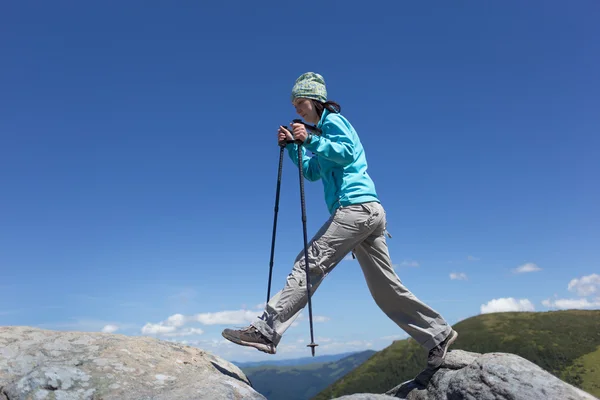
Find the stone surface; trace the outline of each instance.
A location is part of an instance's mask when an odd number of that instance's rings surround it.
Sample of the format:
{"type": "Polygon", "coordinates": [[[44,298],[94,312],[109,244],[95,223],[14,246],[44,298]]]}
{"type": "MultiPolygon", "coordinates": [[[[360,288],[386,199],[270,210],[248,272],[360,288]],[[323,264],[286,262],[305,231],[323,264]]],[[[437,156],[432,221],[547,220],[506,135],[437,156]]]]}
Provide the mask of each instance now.
{"type": "Polygon", "coordinates": [[[492,400],[499,399],[524,400],[549,400],[553,399],[568,400],[598,400],[597,398],[561,380],[527,360],[514,354],[500,353],[477,354],[459,350],[455,350],[448,353],[447,358],[440,369],[432,373],[429,380],[420,384],[414,381],[408,381],[390,390],[385,394],[408,400],[439,400],[462,399],[492,400]]]}
{"type": "Polygon", "coordinates": [[[334,400],[388,400],[392,400],[397,398],[390,396],[382,394],[354,394],[352,395],[347,395],[340,397],[339,397],[334,400]]]}
{"type": "MultiPolygon", "coordinates": [[[[133,337],[107,333],[61,332],[25,327],[0,327],[0,400],[110,400],[117,399],[142,400],[247,399],[266,399],[254,390],[244,373],[235,365],[200,349],[145,337],[133,337]]],[[[523,400],[599,400],[594,397],[564,382],[525,359],[512,354],[500,353],[481,354],[455,350],[449,352],[440,369],[423,372],[413,380],[402,383],[384,394],[356,394],[338,397],[343,400],[382,400],[396,398],[411,400],[455,400],[462,399],[485,400],[500,399],[523,400]]]]}
{"type": "Polygon", "coordinates": [[[266,399],[254,390],[244,373],[236,366],[216,356],[196,348],[145,337],[133,337],[115,334],[79,332],[59,332],[26,327],[0,327],[0,400],[40,400],[44,399],[71,400],[99,400],[126,399],[135,400],[250,399],[266,399]]]}

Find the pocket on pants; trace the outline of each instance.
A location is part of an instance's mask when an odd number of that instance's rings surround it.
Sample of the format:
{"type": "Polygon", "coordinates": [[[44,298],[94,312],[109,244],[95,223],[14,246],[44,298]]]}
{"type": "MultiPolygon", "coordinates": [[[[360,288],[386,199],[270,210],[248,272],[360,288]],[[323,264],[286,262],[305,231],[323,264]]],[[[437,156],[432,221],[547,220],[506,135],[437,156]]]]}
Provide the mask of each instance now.
{"type": "Polygon", "coordinates": [[[364,218],[362,218],[360,222],[364,228],[368,229],[372,229],[376,223],[380,220],[380,217],[383,211],[379,205],[379,203],[373,202],[365,203],[360,204],[365,214],[364,218]]]}
{"type": "MultiPolygon", "coordinates": [[[[311,242],[307,248],[309,264],[309,274],[312,276],[324,275],[325,271],[324,265],[327,265],[328,258],[333,257],[335,251],[328,243],[324,236],[322,236],[316,240],[311,242]]],[[[302,249],[298,257],[298,268],[304,273],[306,272],[304,249],[302,249]]]]}

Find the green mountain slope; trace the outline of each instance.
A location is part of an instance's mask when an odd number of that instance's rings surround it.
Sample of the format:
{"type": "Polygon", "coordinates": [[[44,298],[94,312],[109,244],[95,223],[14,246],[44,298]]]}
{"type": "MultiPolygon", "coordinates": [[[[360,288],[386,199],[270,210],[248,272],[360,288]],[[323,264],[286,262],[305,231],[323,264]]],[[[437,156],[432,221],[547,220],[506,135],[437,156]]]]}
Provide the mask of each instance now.
{"type": "Polygon", "coordinates": [[[248,378],[255,390],[271,400],[283,399],[288,400],[304,400],[309,399],[324,389],[333,382],[341,378],[364,362],[376,352],[372,351],[364,351],[348,356],[336,361],[296,366],[279,366],[275,365],[241,368],[248,378]]]}
{"type": "MultiPolygon", "coordinates": [[[[525,358],[560,378],[596,396],[600,396],[600,310],[568,310],[548,312],[523,312],[501,313],[479,315],[457,323],[453,328],[459,333],[459,337],[451,349],[459,349],[481,353],[496,352],[503,352],[516,354],[525,358]]],[[[322,400],[360,392],[382,393],[402,382],[415,377],[426,364],[426,352],[412,339],[395,342],[385,349],[375,354],[366,362],[314,397],[315,400],[322,400]]]]}
{"type": "Polygon", "coordinates": [[[600,398],[600,345],[595,352],[587,354],[575,360],[573,364],[561,372],[560,378],[566,381],[570,382],[584,390],[600,398]]]}

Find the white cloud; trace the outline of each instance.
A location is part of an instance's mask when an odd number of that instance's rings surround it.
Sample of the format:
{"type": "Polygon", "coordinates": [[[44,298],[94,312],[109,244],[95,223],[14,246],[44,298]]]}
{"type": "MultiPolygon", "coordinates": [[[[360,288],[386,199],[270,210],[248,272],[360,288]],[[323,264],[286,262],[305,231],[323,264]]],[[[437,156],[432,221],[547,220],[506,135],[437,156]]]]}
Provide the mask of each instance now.
{"type": "MultiPolygon", "coordinates": [[[[319,346],[315,349],[323,351],[329,354],[351,351],[364,350],[373,347],[373,342],[366,340],[356,340],[346,341],[333,338],[321,337],[315,337],[315,341],[319,346]]],[[[288,353],[297,352],[299,356],[303,356],[306,348],[303,344],[310,342],[310,337],[307,338],[300,338],[289,344],[285,343],[285,341],[280,344],[277,349],[278,353],[280,353],[280,349],[288,353]]]]}
{"type": "Polygon", "coordinates": [[[519,300],[512,298],[504,298],[494,299],[485,304],[481,305],[480,309],[482,314],[489,313],[500,312],[523,311],[533,311],[536,309],[529,299],[519,299],[519,300]]]}
{"type": "MultiPolygon", "coordinates": [[[[295,344],[288,344],[282,343],[277,346],[277,353],[280,354],[285,354],[299,352],[302,348],[295,344]]],[[[319,349],[320,346],[316,348],[319,349]]]]}
{"type": "MultiPolygon", "coordinates": [[[[466,257],[466,261],[471,262],[476,262],[481,260],[481,258],[470,255],[469,255],[466,257]]],[[[449,264],[457,264],[455,265],[463,264],[465,260],[465,259],[461,259],[459,260],[450,260],[446,262],[449,264]]]]}
{"type": "Polygon", "coordinates": [[[241,310],[237,310],[235,311],[224,311],[212,313],[200,313],[190,317],[188,317],[190,320],[198,322],[205,325],[236,325],[249,323],[255,320],[257,316],[257,311],[241,310]]]}
{"type": "MultiPolygon", "coordinates": [[[[291,325],[291,327],[296,327],[300,325],[302,323],[309,323],[309,317],[305,316],[303,312],[302,311],[291,325]]],[[[323,323],[331,320],[331,318],[326,316],[321,316],[313,315],[313,322],[316,323],[323,323]]]]}
{"type": "Polygon", "coordinates": [[[468,279],[466,274],[464,273],[450,273],[450,279],[453,280],[466,280],[468,279]]]}
{"type": "Polygon", "coordinates": [[[107,333],[113,333],[117,331],[119,329],[118,326],[112,324],[108,324],[103,327],[102,332],[107,333]]]}
{"type": "Polygon", "coordinates": [[[198,328],[186,328],[179,331],[164,333],[163,336],[168,337],[183,337],[193,335],[197,335],[205,333],[202,329],[198,328]]]}
{"type": "Polygon", "coordinates": [[[323,344],[319,343],[318,349],[329,352],[333,351],[338,352],[344,352],[360,350],[366,350],[373,347],[373,342],[364,340],[340,341],[333,340],[323,344]]]}
{"type": "Polygon", "coordinates": [[[576,278],[571,280],[568,285],[568,290],[576,293],[581,296],[589,296],[595,293],[600,292],[600,275],[596,274],[591,274],[580,278],[576,278]]]}
{"type": "Polygon", "coordinates": [[[343,259],[343,261],[350,261],[354,260],[353,255],[352,257],[352,253],[348,253],[343,259]]]}
{"type": "Polygon", "coordinates": [[[153,335],[159,335],[167,337],[175,337],[201,334],[205,331],[199,328],[189,328],[183,329],[183,327],[191,323],[200,323],[204,325],[239,325],[248,324],[256,319],[259,313],[258,311],[240,310],[224,311],[212,313],[201,313],[188,316],[181,314],[175,314],[170,316],[164,321],[157,323],[147,323],[142,329],[142,334],[153,335]]]}
{"type": "Polygon", "coordinates": [[[560,309],[581,309],[600,308],[600,296],[593,300],[584,297],[587,297],[597,293],[600,294],[600,275],[596,274],[592,274],[579,278],[575,278],[570,281],[568,285],[568,290],[581,296],[581,298],[560,298],[555,294],[553,299],[548,298],[548,299],[541,301],[543,305],[549,308],[560,309]]]}
{"type": "Polygon", "coordinates": [[[542,269],[534,263],[526,263],[514,269],[514,273],[526,273],[539,271],[542,269]]]}
{"type": "Polygon", "coordinates": [[[167,326],[162,323],[156,324],[148,323],[142,328],[142,332],[143,334],[152,335],[162,335],[175,332],[177,328],[173,326],[167,326]]]}
{"type": "MultiPolygon", "coordinates": [[[[224,339],[216,340],[205,339],[184,341],[178,338],[172,340],[181,343],[186,342],[201,349],[205,349],[216,355],[228,360],[242,361],[259,361],[268,360],[272,357],[251,348],[236,345],[224,339]]],[[[343,338],[330,337],[315,335],[316,351],[316,355],[335,354],[354,351],[360,351],[370,349],[376,350],[380,348],[383,342],[378,340],[356,340],[351,337],[345,339],[343,338]],[[373,343],[377,343],[379,347],[375,348],[373,343]]],[[[311,350],[307,345],[310,341],[310,335],[303,331],[299,335],[289,331],[277,348],[277,354],[284,354],[286,358],[306,357],[311,355],[311,350]]]]}
{"type": "Polygon", "coordinates": [[[119,331],[135,330],[139,329],[139,325],[127,323],[118,323],[113,321],[90,319],[81,318],[83,319],[73,319],[68,321],[47,323],[41,324],[36,324],[36,327],[45,329],[56,330],[84,331],[87,332],[104,332],[104,329],[108,326],[118,327],[119,331]]]}
{"type": "MultiPolygon", "coordinates": [[[[326,337],[317,336],[315,339],[315,343],[319,344],[324,343],[330,343],[334,341],[333,339],[326,337]]],[[[310,337],[302,337],[297,339],[294,343],[300,343],[298,344],[307,343],[310,341],[310,337]]]]}
{"type": "Polygon", "coordinates": [[[167,318],[166,325],[168,326],[172,326],[177,328],[182,326],[186,323],[187,317],[181,314],[175,314],[167,318]]]}
{"type": "Polygon", "coordinates": [[[236,345],[223,338],[219,339],[212,339],[190,340],[182,340],[179,342],[205,349],[210,347],[211,348],[233,348],[238,345],[236,345]]]}
{"type": "Polygon", "coordinates": [[[559,299],[553,300],[547,299],[542,301],[543,305],[550,308],[565,309],[584,309],[591,308],[600,307],[600,298],[598,298],[594,301],[591,302],[587,299],[584,298],[580,299],[559,299]]]}
{"type": "Polygon", "coordinates": [[[413,260],[405,260],[400,263],[400,266],[407,267],[419,267],[420,264],[417,261],[413,260]]]}
{"type": "Polygon", "coordinates": [[[379,338],[382,340],[389,341],[400,340],[408,338],[408,334],[403,333],[399,334],[386,336],[379,338]]]}
{"type": "Polygon", "coordinates": [[[19,313],[21,311],[19,310],[2,310],[4,311],[0,311],[0,316],[15,314],[19,313]]]}
{"type": "Polygon", "coordinates": [[[180,314],[175,314],[168,317],[167,319],[156,324],[152,323],[146,323],[142,329],[142,334],[151,335],[159,335],[168,337],[185,336],[192,334],[199,334],[204,333],[199,329],[190,328],[183,330],[178,330],[191,321],[191,318],[180,314]]]}
{"type": "Polygon", "coordinates": [[[316,343],[328,343],[333,342],[333,339],[325,337],[316,337],[315,340],[316,343]]]}

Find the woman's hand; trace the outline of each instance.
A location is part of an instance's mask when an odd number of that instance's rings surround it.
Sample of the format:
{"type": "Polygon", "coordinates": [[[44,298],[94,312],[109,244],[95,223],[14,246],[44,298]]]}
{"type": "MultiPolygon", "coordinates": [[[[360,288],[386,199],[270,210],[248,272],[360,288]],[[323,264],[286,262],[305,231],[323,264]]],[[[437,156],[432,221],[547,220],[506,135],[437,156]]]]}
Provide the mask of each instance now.
{"type": "Polygon", "coordinates": [[[295,139],[293,137],[289,130],[282,126],[280,126],[278,132],[278,145],[281,146],[285,146],[287,143],[287,141],[291,141],[295,139]]]}
{"type": "Polygon", "coordinates": [[[308,134],[304,125],[300,123],[294,123],[293,125],[292,123],[293,135],[294,139],[295,139],[303,143],[306,141],[308,134]]]}

